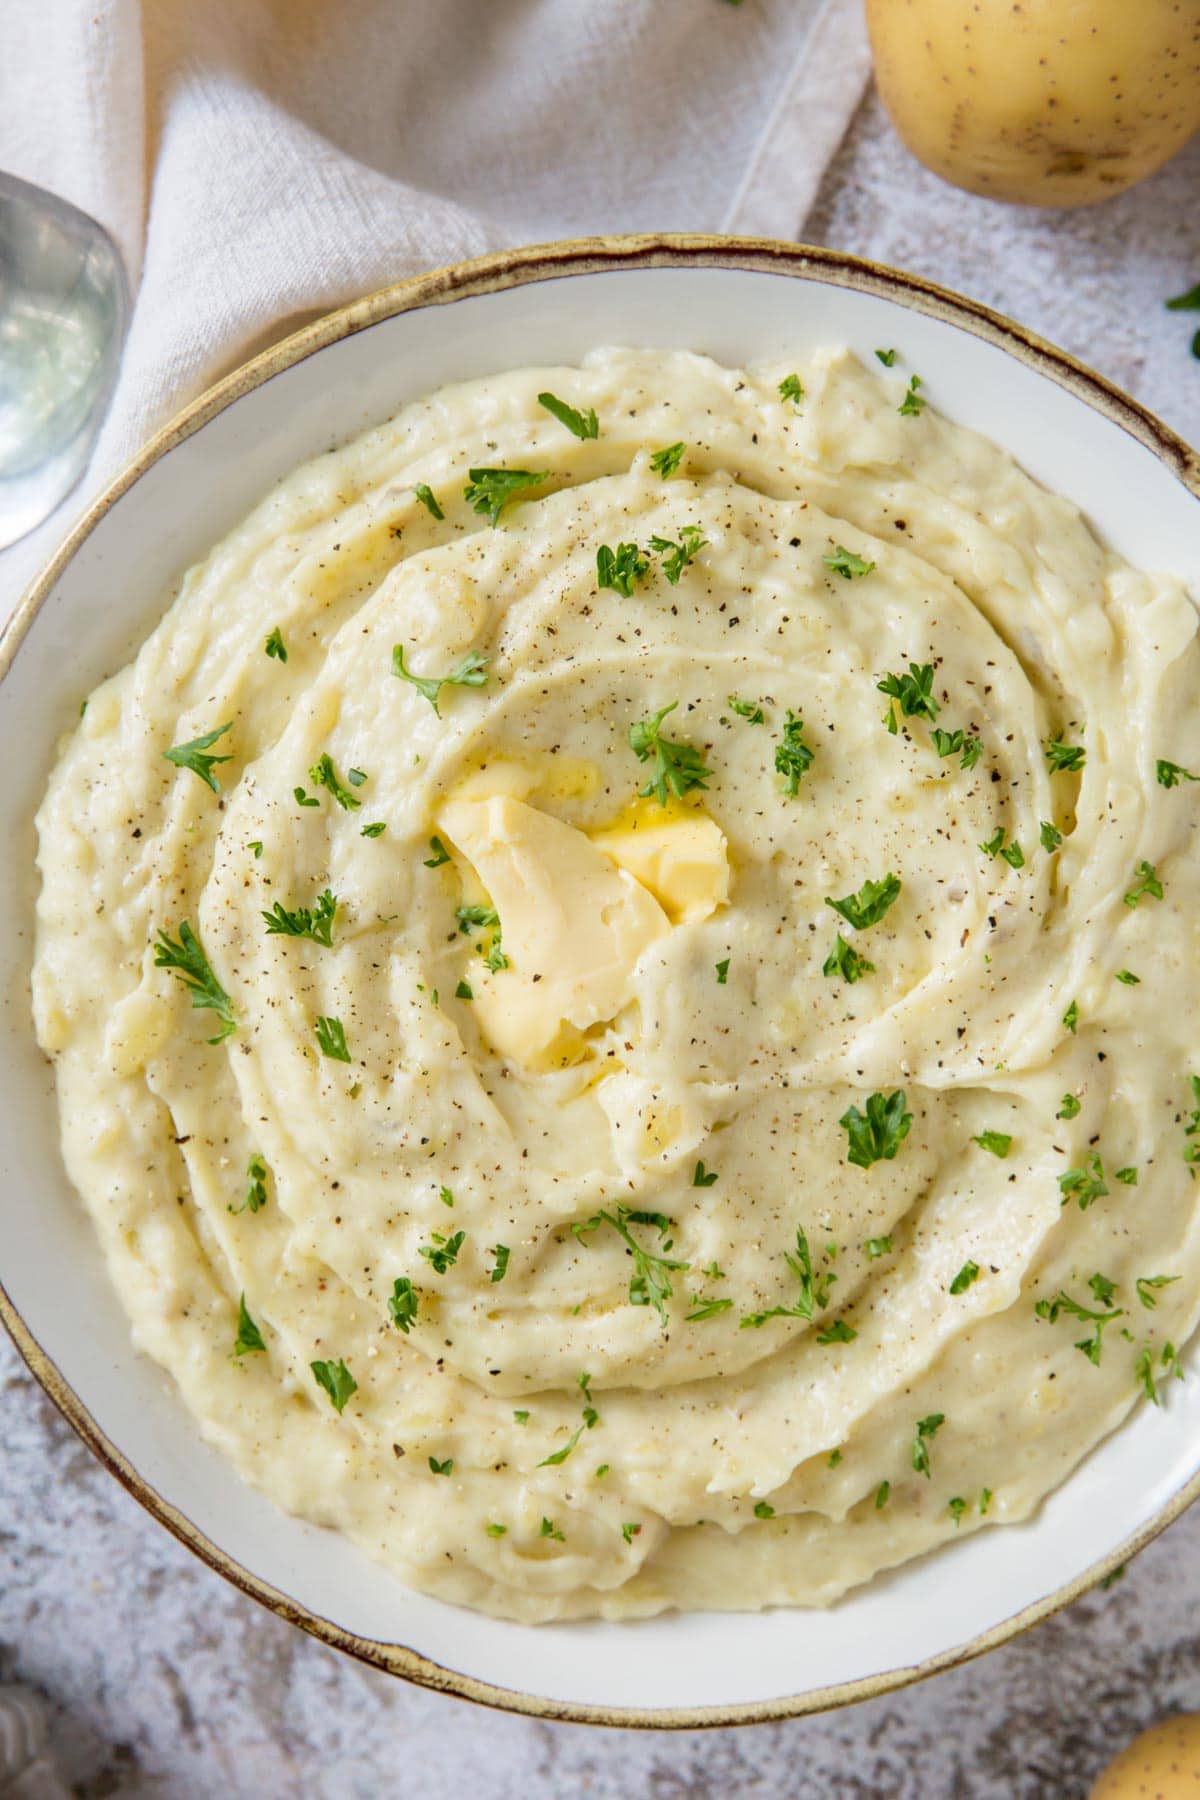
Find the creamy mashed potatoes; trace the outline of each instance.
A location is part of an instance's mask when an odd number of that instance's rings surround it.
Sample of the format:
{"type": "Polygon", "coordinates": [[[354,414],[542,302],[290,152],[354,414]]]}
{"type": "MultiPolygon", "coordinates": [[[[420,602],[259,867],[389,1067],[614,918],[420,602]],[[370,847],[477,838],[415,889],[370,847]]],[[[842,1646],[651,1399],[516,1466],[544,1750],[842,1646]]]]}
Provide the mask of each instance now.
{"type": "Polygon", "coordinates": [[[1166,1404],[1200,1293],[1197,1193],[1200,671],[1194,607],[1174,579],[1132,571],[995,446],[937,416],[904,364],[868,371],[844,353],[748,372],[690,355],[603,351],[580,367],[523,371],[442,391],[290,477],[194,570],[134,663],[96,691],[63,751],[42,810],[35,999],[39,1038],[56,1065],[66,1163],[93,1217],[138,1346],[169,1370],[207,1438],[284,1508],[344,1532],[418,1588],[523,1620],[823,1602],[950,1537],[1023,1517],[1143,1395],[1166,1404]]]}

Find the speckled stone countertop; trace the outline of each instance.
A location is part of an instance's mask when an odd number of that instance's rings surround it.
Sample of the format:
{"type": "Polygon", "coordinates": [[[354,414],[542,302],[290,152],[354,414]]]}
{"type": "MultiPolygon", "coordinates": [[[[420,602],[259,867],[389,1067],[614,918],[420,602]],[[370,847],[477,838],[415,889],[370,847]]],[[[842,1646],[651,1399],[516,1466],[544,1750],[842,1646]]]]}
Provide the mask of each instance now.
{"type": "MultiPolygon", "coordinates": [[[[1074,1800],[1127,1737],[1165,1711],[1200,1708],[1200,1507],[1146,1551],[1115,1588],[1088,1597],[1003,1650],[918,1687],[823,1718],[708,1733],[637,1733],[544,1723],[496,1714],[394,1682],[332,1652],[264,1612],[186,1554],[101,1470],[29,1379],[7,1340],[0,1341],[0,1678],[25,1681],[50,1702],[52,1743],[63,1772],[78,1795],[340,1800],[405,1792],[442,1800],[468,1793],[492,1800],[960,1800],[1074,1800]]],[[[1009,313],[1116,380],[1194,442],[1200,439],[1200,364],[1187,354],[1196,319],[1163,312],[1162,299],[1200,279],[1200,141],[1151,183],[1102,207],[1070,215],[997,208],[945,188],[909,160],[869,98],[828,177],[806,235],[924,274],[1009,313]]]]}

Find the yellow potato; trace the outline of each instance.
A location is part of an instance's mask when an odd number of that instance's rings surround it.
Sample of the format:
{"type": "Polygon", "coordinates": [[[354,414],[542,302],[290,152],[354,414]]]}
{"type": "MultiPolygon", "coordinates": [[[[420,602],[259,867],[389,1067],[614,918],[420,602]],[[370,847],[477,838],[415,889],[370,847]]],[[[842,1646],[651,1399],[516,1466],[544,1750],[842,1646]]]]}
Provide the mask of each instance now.
{"type": "Polygon", "coordinates": [[[999,200],[1048,206],[1069,206],[1102,200],[1144,179],[1180,149],[1200,126],[1200,0],[866,0],[878,90],[902,139],[920,161],[953,184],[999,200]]]}
{"type": "Polygon", "coordinates": [[[1200,1793],[1200,1715],[1186,1714],[1165,1719],[1138,1736],[1103,1772],[1092,1791],[1091,1800],[1196,1800],[1200,1793]]]}

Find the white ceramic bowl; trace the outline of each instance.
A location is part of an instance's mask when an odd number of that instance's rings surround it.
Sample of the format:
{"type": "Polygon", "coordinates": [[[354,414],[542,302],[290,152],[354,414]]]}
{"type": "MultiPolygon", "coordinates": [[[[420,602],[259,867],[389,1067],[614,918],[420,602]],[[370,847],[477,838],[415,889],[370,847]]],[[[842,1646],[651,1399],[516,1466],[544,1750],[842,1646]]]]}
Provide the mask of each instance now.
{"type": "Polygon", "coordinates": [[[181,572],[242,517],[267,488],[305,458],[377,422],[442,383],[542,362],[571,362],[599,344],[687,347],[736,363],[846,341],[866,359],[877,345],[898,344],[936,407],[998,440],[1036,477],[1077,501],[1103,538],[1132,563],[1177,569],[1200,596],[1200,460],[1166,429],[1101,381],[994,315],[914,280],[831,252],[734,240],[624,239],[509,253],[401,284],[312,326],[230,377],[159,435],[82,521],[0,640],[0,841],[8,847],[0,872],[0,1010],[5,1072],[0,1093],[0,1308],[34,1372],[85,1439],[152,1513],[243,1589],[328,1641],[415,1680],[514,1709],[615,1723],[721,1723],[797,1713],[879,1692],[988,1648],[1072,1597],[1119,1563],[1200,1493],[1200,1380],[1176,1385],[1162,1412],[1144,1406],[1052,1496],[1031,1524],[983,1532],[874,1582],[829,1612],[669,1616],[642,1623],[528,1627],[481,1617],[409,1591],[345,1540],[280,1513],[204,1444],[161,1371],[135,1354],[90,1226],[60,1167],[51,1080],[31,1034],[27,981],[34,891],[32,819],[60,733],[75,719],[81,697],[136,650],[181,572]]]}

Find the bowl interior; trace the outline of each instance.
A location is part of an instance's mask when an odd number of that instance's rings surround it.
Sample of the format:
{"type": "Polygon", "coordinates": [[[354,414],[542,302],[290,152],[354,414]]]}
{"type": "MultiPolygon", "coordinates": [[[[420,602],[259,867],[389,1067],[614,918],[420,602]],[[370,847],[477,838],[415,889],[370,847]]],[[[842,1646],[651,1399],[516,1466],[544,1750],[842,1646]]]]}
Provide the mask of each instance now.
{"type": "Polygon", "coordinates": [[[936,407],[1003,443],[1032,474],[1077,501],[1102,537],[1132,562],[1180,571],[1200,595],[1200,506],[1154,451],[1027,360],[906,299],[835,285],[817,267],[793,264],[784,272],[705,266],[633,267],[529,282],[387,317],[275,372],[153,463],[99,520],[36,615],[0,691],[0,839],[10,847],[0,869],[0,1014],[5,1074],[0,1092],[0,1275],[15,1310],[102,1432],[150,1488],[185,1516],[224,1556],[342,1634],[413,1649],[448,1672],[450,1686],[480,1683],[567,1711],[759,1710],[859,1682],[883,1685],[956,1654],[1081,1576],[1144,1530],[1200,1470],[1200,1381],[1177,1384],[1161,1412],[1144,1405],[1025,1526],[982,1533],[876,1582],[829,1613],[672,1616],[635,1625],[590,1624],[533,1629],[476,1616],[410,1592],[343,1540],[277,1512],[203,1444],[162,1372],[135,1354],[90,1227],[60,1168],[51,1084],[29,1028],[33,819],[58,735],[70,726],[83,696],[136,649],[180,574],[299,461],[385,418],[403,403],[449,381],[535,363],[573,362],[601,343],[692,348],[735,363],[846,342],[867,360],[878,346],[898,345],[936,407]]]}

